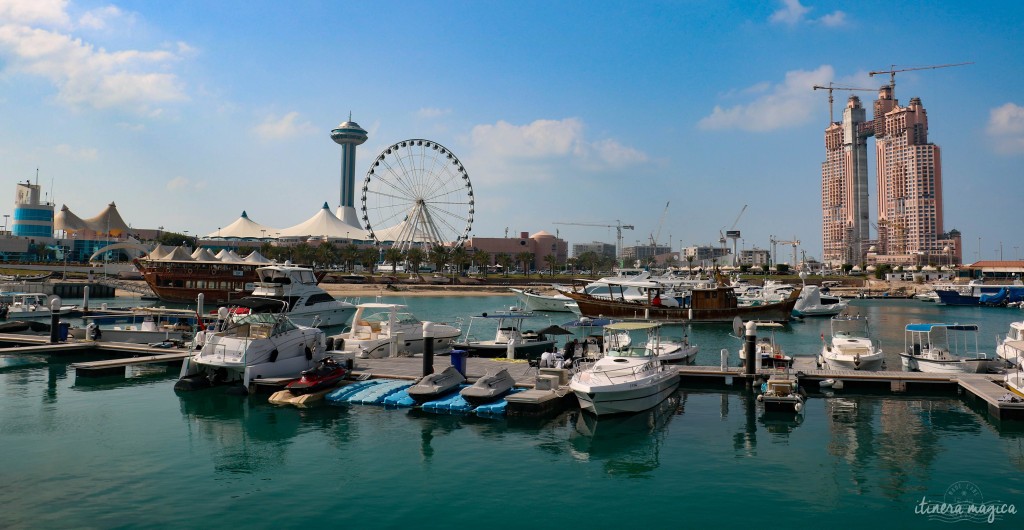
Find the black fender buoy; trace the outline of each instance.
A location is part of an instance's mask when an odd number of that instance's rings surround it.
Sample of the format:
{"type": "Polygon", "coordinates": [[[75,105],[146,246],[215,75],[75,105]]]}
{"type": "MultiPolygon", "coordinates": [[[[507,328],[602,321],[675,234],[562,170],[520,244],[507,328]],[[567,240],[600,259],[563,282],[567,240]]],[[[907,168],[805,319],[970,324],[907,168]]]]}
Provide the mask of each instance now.
{"type": "Polygon", "coordinates": [[[279,354],[278,350],[275,347],[275,349],[271,351],[269,358],[269,362],[276,362],[277,359],[279,354]]]}
{"type": "Polygon", "coordinates": [[[313,356],[313,352],[310,347],[306,346],[304,350],[305,356],[307,360],[311,360],[313,356]]]}

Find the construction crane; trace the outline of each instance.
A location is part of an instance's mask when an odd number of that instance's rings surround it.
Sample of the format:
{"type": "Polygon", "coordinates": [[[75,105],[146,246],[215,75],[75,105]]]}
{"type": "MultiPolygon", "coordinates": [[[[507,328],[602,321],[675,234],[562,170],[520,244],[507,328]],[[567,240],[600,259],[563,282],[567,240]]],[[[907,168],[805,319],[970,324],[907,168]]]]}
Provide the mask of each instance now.
{"type": "Polygon", "coordinates": [[[555,222],[552,224],[561,225],[584,226],[612,228],[616,228],[617,232],[617,243],[616,256],[619,261],[619,266],[622,267],[622,229],[634,230],[634,225],[623,225],[620,220],[617,220],[615,225],[606,224],[590,223],[564,222],[555,222]]]}
{"type": "Polygon", "coordinates": [[[864,88],[842,87],[834,86],[831,81],[828,86],[815,85],[812,89],[816,90],[820,89],[824,90],[828,90],[829,112],[829,124],[834,123],[833,112],[833,90],[860,91],[876,91],[877,89],[864,88]]]}
{"type": "Polygon", "coordinates": [[[774,238],[774,236],[770,236],[770,242],[772,246],[772,259],[777,265],[776,256],[776,244],[787,244],[792,245],[793,254],[792,255],[793,259],[791,265],[795,270],[797,265],[797,249],[801,242],[801,241],[794,238],[793,240],[779,240],[774,238]]]}
{"type": "Polygon", "coordinates": [[[892,98],[895,99],[895,74],[900,72],[935,69],[974,64],[973,62],[965,62],[961,63],[958,63],[907,68],[899,69],[895,69],[895,65],[890,65],[890,70],[882,71],[872,71],[867,74],[872,77],[879,74],[890,74],[890,81],[889,85],[892,93],[892,98]]]}
{"type": "Polygon", "coordinates": [[[741,236],[741,232],[735,228],[748,206],[745,204],[737,216],[734,222],[729,229],[725,231],[722,241],[724,244],[724,238],[732,239],[734,248],[733,257],[733,266],[736,266],[737,262],[737,242],[741,236]]]}
{"type": "Polygon", "coordinates": [[[652,246],[652,251],[656,253],[657,251],[657,244],[660,237],[660,233],[666,216],[669,208],[670,201],[667,201],[664,209],[659,221],[656,233],[651,233],[650,237],[652,246]]]}

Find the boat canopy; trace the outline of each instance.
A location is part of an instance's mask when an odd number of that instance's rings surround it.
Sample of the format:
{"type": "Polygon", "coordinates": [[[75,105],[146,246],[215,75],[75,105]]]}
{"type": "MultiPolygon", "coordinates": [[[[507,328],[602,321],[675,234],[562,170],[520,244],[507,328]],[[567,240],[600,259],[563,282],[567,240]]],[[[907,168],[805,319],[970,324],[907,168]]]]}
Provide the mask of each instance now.
{"type": "Polygon", "coordinates": [[[915,324],[910,324],[906,326],[906,331],[917,332],[929,332],[936,328],[943,328],[948,330],[961,331],[978,331],[979,327],[973,324],[966,325],[934,323],[917,323],[915,324]]]}
{"type": "Polygon", "coordinates": [[[503,319],[514,319],[531,318],[541,316],[532,312],[512,311],[500,311],[493,313],[484,313],[478,316],[475,316],[471,318],[503,319]]]}
{"type": "Polygon", "coordinates": [[[232,305],[240,307],[245,307],[255,312],[281,311],[287,307],[287,302],[270,298],[247,297],[232,301],[232,305]]]}
{"type": "Polygon", "coordinates": [[[656,322],[617,322],[606,325],[603,329],[611,330],[624,331],[645,330],[657,328],[661,326],[661,324],[656,322]]]}

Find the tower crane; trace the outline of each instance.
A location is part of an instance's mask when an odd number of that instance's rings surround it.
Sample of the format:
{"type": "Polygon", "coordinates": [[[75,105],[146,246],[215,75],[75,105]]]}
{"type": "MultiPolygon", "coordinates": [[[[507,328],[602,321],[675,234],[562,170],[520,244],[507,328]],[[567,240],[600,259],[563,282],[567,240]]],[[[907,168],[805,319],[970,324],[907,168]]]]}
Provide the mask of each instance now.
{"type": "Polygon", "coordinates": [[[867,74],[872,77],[879,74],[890,74],[890,84],[889,84],[893,98],[895,99],[895,74],[900,72],[935,69],[974,64],[973,62],[964,62],[962,63],[955,63],[949,64],[914,67],[899,69],[895,69],[895,65],[890,65],[890,70],[882,71],[872,71],[867,74]]]}
{"type": "Polygon", "coordinates": [[[564,222],[555,222],[552,224],[561,225],[584,226],[612,228],[616,228],[617,232],[617,243],[616,256],[619,260],[619,265],[622,266],[622,229],[634,230],[634,225],[623,225],[620,220],[616,220],[616,225],[592,223],[564,222]]]}
{"type": "Polygon", "coordinates": [[[725,238],[732,239],[734,248],[733,257],[733,266],[736,266],[737,262],[737,242],[741,236],[741,232],[735,228],[748,206],[745,204],[737,216],[734,222],[728,230],[726,230],[722,240],[723,244],[725,238]]]}
{"type": "Polygon", "coordinates": [[[772,251],[773,261],[776,261],[776,244],[787,244],[792,245],[793,259],[791,265],[795,270],[797,264],[797,249],[801,242],[801,241],[794,238],[793,240],[779,240],[774,238],[774,236],[770,236],[770,242],[772,246],[772,251]]]}
{"type": "Polygon", "coordinates": [[[829,119],[829,124],[834,123],[833,112],[833,90],[860,91],[875,91],[878,89],[843,87],[835,86],[830,81],[828,86],[815,85],[812,89],[816,90],[820,89],[828,91],[829,111],[830,112],[829,119]]]}
{"type": "Polygon", "coordinates": [[[660,218],[656,232],[650,235],[652,247],[653,247],[652,251],[657,253],[657,244],[660,237],[660,233],[666,216],[669,208],[670,201],[666,201],[666,205],[660,218]]]}

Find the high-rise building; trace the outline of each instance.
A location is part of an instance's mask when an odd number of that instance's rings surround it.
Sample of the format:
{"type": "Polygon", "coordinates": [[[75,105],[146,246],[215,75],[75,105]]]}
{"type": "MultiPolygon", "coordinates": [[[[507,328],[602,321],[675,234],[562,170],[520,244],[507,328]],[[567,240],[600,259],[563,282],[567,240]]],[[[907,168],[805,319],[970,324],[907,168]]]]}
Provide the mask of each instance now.
{"type": "Polygon", "coordinates": [[[959,231],[944,232],[940,148],[928,141],[927,114],[919,98],[912,98],[908,106],[900,107],[889,86],[882,86],[873,105],[874,116],[870,122],[865,119],[865,110],[856,96],[850,96],[841,122],[831,124],[825,131],[826,159],[822,165],[823,261],[829,265],[858,264],[867,261],[897,265],[920,265],[946,262],[951,255],[959,256],[959,231]],[[877,199],[877,240],[870,239],[867,175],[867,139],[875,136],[877,199]]]}

